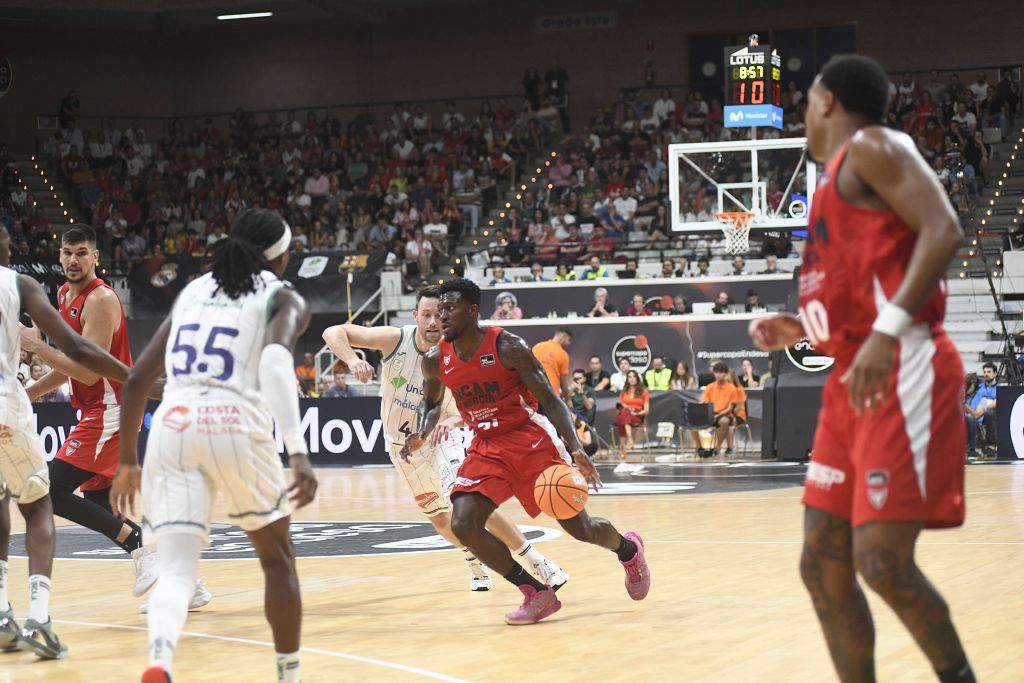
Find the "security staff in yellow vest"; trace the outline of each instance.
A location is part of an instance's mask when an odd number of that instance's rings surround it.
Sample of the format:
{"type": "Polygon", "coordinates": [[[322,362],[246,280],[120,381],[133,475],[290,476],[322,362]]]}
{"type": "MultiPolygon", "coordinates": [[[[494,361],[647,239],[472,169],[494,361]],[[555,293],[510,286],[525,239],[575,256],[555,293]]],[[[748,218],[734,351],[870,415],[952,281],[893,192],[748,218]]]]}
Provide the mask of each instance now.
{"type": "Polygon", "coordinates": [[[670,388],[672,371],[666,366],[662,357],[654,357],[652,360],[652,367],[645,372],[643,377],[645,384],[649,390],[669,390],[670,388]]]}
{"type": "Polygon", "coordinates": [[[589,256],[588,261],[589,268],[583,273],[583,279],[592,280],[609,277],[608,270],[601,265],[600,258],[597,254],[589,256]]]}

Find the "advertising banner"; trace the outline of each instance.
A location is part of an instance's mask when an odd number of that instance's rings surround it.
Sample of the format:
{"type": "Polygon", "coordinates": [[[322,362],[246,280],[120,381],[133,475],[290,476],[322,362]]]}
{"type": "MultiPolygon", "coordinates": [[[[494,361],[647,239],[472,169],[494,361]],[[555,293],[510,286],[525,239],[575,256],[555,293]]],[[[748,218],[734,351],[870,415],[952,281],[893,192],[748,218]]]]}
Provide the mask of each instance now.
{"type": "Polygon", "coordinates": [[[624,316],[636,293],[642,296],[648,309],[657,312],[664,309],[661,304],[671,305],[672,297],[683,295],[689,305],[714,302],[720,292],[726,292],[733,303],[739,306],[746,304],[748,291],[753,290],[757,293],[760,305],[779,310],[787,307],[788,299],[795,291],[795,282],[791,273],[781,275],[761,276],[619,280],[611,278],[578,282],[516,283],[482,287],[480,318],[488,319],[496,307],[499,294],[506,291],[512,293],[525,318],[543,318],[553,313],[560,317],[575,315],[583,316],[594,307],[594,291],[600,287],[607,289],[609,303],[613,305],[620,316],[624,316]]]}
{"type": "MultiPolygon", "coordinates": [[[[315,466],[334,465],[383,464],[390,462],[385,447],[380,416],[380,399],[376,396],[332,399],[300,399],[300,412],[311,463],[315,466]]],[[[78,412],[68,403],[42,403],[33,405],[37,430],[48,459],[52,459],[65,440],[69,438],[78,418],[78,412]]],[[[139,443],[140,459],[144,456],[151,418],[158,404],[152,400],[148,405],[139,443]]],[[[275,435],[279,452],[286,461],[280,435],[275,435]]]]}
{"type": "MultiPolygon", "coordinates": [[[[350,288],[352,310],[360,308],[379,288],[379,275],[384,265],[386,254],[384,250],[361,253],[327,252],[310,252],[292,255],[283,277],[309,302],[312,313],[337,313],[348,310],[348,292],[350,288]],[[346,282],[350,273],[353,279],[349,287],[346,282]]],[[[129,276],[129,285],[131,289],[131,317],[136,318],[161,318],[167,315],[175,298],[185,285],[204,271],[207,261],[187,254],[168,257],[150,258],[135,264],[129,276]]]]}
{"type": "Polygon", "coordinates": [[[758,314],[734,314],[718,316],[664,316],[640,318],[583,318],[552,320],[543,319],[494,322],[524,338],[531,346],[552,336],[556,328],[565,328],[573,332],[573,342],[567,350],[570,357],[570,369],[587,369],[590,356],[601,357],[604,369],[610,373],[615,372],[621,359],[628,359],[632,368],[642,372],[649,367],[655,355],[669,358],[668,367],[673,368],[675,361],[685,361],[697,375],[710,377],[710,359],[720,359],[738,373],[743,358],[752,359],[756,375],[768,371],[768,353],[755,347],[747,332],[749,322],[758,314]]]}

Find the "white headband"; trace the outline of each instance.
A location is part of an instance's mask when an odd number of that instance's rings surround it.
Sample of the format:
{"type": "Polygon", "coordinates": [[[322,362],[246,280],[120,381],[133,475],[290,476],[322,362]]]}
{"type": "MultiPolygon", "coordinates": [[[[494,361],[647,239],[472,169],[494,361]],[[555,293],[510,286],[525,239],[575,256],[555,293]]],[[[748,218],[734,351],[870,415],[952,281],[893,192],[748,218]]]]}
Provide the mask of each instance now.
{"type": "Polygon", "coordinates": [[[286,252],[290,246],[292,238],[292,233],[289,225],[285,221],[284,226],[284,232],[277,242],[263,250],[263,255],[268,261],[276,258],[286,252]]]}

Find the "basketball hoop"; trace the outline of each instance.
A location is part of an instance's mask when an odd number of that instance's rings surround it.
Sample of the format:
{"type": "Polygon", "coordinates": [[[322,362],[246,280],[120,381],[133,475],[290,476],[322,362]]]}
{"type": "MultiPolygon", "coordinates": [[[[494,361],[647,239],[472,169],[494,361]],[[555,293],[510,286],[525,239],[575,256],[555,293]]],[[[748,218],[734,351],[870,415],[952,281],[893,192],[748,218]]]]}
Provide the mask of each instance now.
{"type": "Polygon", "coordinates": [[[726,251],[731,254],[742,254],[748,252],[750,248],[749,240],[750,224],[755,214],[750,212],[722,212],[713,214],[714,218],[719,221],[721,229],[725,235],[726,243],[726,251]]]}

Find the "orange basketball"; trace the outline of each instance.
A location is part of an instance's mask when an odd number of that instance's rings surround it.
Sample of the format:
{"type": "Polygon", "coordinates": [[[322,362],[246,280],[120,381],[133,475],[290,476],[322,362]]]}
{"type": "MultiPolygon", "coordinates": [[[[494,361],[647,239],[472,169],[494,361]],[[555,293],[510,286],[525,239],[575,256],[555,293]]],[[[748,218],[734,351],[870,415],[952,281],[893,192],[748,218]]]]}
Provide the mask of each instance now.
{"type": "Polygon", "coordinates": [[[668,294],[661,296],[659,304],[660,309],[668,311],[672,310],[674,302],[673,296],[668,294]]]}
{"type": "Polygon", "coordinates": [[[582,474],[574,468],[565,464],[555,464],[546,469],[536,480],[534,494],[536,502],[544,513],[556,519],[568,519],[575,516],[583,510],[588,498],[588,485],[582,474]]]}
{"type": "Polygon", "coordinates": [[[648,340],[646,336],[642,334],[635,336],[634,341],[634,348],[641,350],[647,348],[648,344],[648,340]]]}

